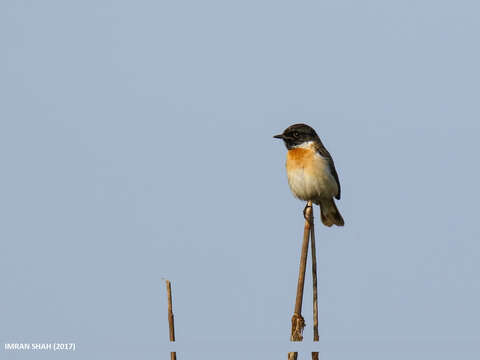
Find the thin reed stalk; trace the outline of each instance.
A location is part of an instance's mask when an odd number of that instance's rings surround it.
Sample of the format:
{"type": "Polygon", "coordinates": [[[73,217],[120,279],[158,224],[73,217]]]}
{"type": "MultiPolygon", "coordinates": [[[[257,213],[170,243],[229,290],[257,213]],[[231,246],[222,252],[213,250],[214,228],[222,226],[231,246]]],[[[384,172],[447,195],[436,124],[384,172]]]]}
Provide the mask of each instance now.
{"type": "MultiPolygon", "coordinates": [[[[305,326],[305,321],[301,314],[302,308],[306,266],[310,233],[310,224],[313,218],[312,205],[312,201],[309,201],[305,210],[305,216],[306,220],[305,222],[302,247],[300,261],[299,273],[294,313],[291,320],[292,324],[291,331],[291,341],[303,341],[303,330],[305,326]]],[[[288,360],[297,360],[298,352],[288,352],[288,360]]]]}
{"type": "MultiPolygon", "coordinates": [[[[313,342],[319,342],[318,319],[318,300],[317,277],[317,269],[316,250],[315,237],[313,215],[313,209],[312,211],[312,215],[310,223],[310,230],[312,261],[313,297],[313,342]]],[[[312,360],[319,360],[319,352],[312,352],[312,360]]]]}
{"type": "MultiPolygon", "coordinates": [[[[168,301],[168,313],[169,331],[170,342],[175,342],[174,318],[172,307],[172,299],[171,284],[169,280],[166,280],[166,284],[168,301]]],[[[176,352],[171,352],[171,360],[176,360],[176,352]]]]}

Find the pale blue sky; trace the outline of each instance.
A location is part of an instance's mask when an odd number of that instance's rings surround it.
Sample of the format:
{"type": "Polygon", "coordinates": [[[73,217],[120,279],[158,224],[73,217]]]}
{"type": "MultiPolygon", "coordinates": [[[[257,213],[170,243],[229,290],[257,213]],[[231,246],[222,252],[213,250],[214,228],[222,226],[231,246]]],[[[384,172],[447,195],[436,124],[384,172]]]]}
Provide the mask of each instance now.
{"type": "MultiPolygon", "coordinates": [[[[100,359],[166,359],[169,350],[164,276],[173,282],[179,358],[244,359],[246,351],[254,358],[285,358],[294,303],[302,229],[302,203],[291,196],[284,171],[285,147],[271,137],[297,121],[314,127],[334,157],[342,186],[342,200],[337,204],[346,221],[345,229],[317,227],[319,286],[320,348],[322,360],[431,359],[478,359],[480,355],[480,249],[478,219],[479,189],[480,84],[479,3],[474,1],[126,1],[5,1],[0,2],[0,207],[1,357],[9,359],[100,359]],[[76,353],[6,353],[3,342],[52,342],[77,342],[76,353]]],[[[307,342],[297,348],[311,350],[311,281],[307,278],[304,307],[307,342]]]]}

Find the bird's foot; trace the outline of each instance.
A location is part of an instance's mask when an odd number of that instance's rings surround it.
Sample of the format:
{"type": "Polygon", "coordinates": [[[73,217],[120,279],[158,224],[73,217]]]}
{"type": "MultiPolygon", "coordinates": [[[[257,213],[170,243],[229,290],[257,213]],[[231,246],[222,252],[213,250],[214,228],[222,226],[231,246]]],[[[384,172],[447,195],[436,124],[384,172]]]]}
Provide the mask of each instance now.
{"type": "Polygon", "coordinates": [[[306,213],[308,208],[312,208],[312,204],[311,206],[309,203],[308,201],[303,211],[303,214],[306,221],[310,222],[311,214],[311,212],[309,217],[308,218],[306,213]]]}

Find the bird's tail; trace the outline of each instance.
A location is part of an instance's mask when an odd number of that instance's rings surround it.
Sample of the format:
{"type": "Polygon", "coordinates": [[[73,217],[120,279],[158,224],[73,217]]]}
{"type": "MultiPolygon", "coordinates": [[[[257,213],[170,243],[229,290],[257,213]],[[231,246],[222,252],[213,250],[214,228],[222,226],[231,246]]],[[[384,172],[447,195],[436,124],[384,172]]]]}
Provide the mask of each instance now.
{"type": "Polygon", "coordinates": [[[320,201],[321,219],[324,225],[330,227],[333,225],[344,226],[344,222],[343,218],[337,208],[333,198],[329,199],[323,199],[320,201]]]}

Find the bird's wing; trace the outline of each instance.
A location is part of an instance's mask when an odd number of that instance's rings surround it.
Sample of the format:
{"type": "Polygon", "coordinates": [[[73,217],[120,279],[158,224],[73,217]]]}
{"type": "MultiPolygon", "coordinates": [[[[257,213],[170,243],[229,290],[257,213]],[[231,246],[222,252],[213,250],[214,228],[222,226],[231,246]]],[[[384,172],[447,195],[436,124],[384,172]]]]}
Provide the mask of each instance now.
{"type": "Polygon", "coordinates": [[[317,152],[328,161],[329,167],[332,174],[337,184],[338,188],[338,192],[336,196],[335,197],[336,199],[340,199],[341,195],[341,189],[339,179],[337,172],[335,168],[334,162],[330,154],[326,148],[324,146],[320,140],[319,139],[316,148],[317,152]]]}

